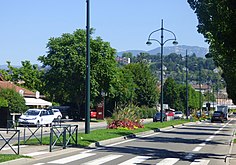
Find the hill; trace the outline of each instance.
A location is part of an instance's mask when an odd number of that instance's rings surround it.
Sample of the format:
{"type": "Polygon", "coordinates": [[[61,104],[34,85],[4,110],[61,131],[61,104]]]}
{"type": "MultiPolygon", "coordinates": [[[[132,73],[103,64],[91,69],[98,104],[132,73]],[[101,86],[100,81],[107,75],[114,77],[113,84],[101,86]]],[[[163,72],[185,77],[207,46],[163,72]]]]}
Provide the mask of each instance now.
{"type": "MultiPolygon", "coordinates": [[[[206,55],[208,52],[208,48],[201,47],[195,46],[180,45],[178,46],[165,46],[163,52],[164,55],[168,55],[172,53],[180,54],[185,55],[187,49],[188,54],[191,55],[194,53],[195,53],[197,57],[205,57],[205,53],[206,55]]],[[[117,53],[118,56],[122,56],[122,54],[126,52],[130,52],[135,56],[142,52],[147,53],[149,53],[151,55],[159,54],[160,52],[160,47],[158,47],[156,48],[148,51],[138,50],[132,50],[122,51],[117,53]]]]}

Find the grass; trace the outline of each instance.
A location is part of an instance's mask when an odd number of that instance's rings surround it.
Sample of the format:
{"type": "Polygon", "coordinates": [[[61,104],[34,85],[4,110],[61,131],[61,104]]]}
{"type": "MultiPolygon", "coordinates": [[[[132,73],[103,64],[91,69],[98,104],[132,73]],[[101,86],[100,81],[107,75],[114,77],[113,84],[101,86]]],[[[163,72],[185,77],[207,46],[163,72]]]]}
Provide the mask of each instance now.
{"type": "MultiPolygon", "coordinates": [[[[176,125],[184,123],[189,122],[189,120],[173,120],[171,121],[167,121],[162,123],[158,122],[153,122],[146,124],[144,124],[144,128],[139,128],[134,130],[118,129],[100,129],[91,131],[90,134],[80,133],[78,135],[78,143],[79,147],[86,147],[93,143],[100,141],[118,137],[123,136],[127,136],[133,134],[140,133],[138,132],[143,132],[151,130],[154,130],[158,128],[162,128],[174,125],[176,125]]],[[[49,145],[50,141],[49,136],[45,136],[47,137],[43,137],[42,142],[43,145],[49,145]]],[[[38,139],[30,139],[26,144],[33,145],[37,145],[40,143],[36,140],[38,139]]],[[[23,142],[20,143],[23,144],[23,142]]],[[[60,145],[59,142],[58,145],[60,145]]],[[[61,140],[62,142],[62,137],[61,140]]],[[[73,145],[73,140],[72,143],[73,145]]]]}
{"type": "Polygon", "coordinates": [[[0,154],[0,163],[3,162],[4,162],[16,159],[23,158],[31,158],[27,156],[26,156],[11,154],[0,154]]]}

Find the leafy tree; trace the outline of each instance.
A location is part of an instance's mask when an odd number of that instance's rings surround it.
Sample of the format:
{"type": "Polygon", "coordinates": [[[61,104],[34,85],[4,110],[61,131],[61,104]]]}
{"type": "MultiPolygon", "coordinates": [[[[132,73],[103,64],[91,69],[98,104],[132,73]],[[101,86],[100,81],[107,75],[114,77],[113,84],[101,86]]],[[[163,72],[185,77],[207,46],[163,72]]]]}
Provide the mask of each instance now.
{"type": "Polygon", "coordinates": [[[2,97],[0,97],[0,107],[8,107],[8,103],[6,99],[2,97]]]}
{"type": "Polygon", "coordinates": [[[140,63],[130,64],[125,66],[126,69],[131,71],[131,72],[133,76],[134,83],[136,84],[135,95],[136,93],[136,99],[134,103],[139,106],[145,106],[152,107],[156,104],[158,97],[157,83],[156,79],[152,73],[151,73],[150,69],[147,64],[146,64],[142,62],[140,63]]]}
{"type": "MultiPolygon", "coordinates": [[[[85,89],[86,67],[86,31],[79,29],[72,34],[64,34],[60,37],[54,38],[50,38],[47,45],[48,51],[47,55],[41,56],[37,59],[44,64],[42,66],[48,68],[44,76],[45,90],[50,94],[50,98],[62,104],[70,102],[76,104],[78,109],[85,103],[85,89]]],[[[94,102],[98,102],[102,100],[101,92],[109,93],[111,82],[114,78],[116,74],[117,70],[117,64],[115,60],[115,49],[111,48],[109,43],[103,41],[99,36],[94,40],[91,36],[90,45],[91,67],[91,100],[94,102]]],[[[93,30],[89,31],[92,35],[93,30]]]]}
{"type": "Polygon", "coordinates": [[[204,35],[210,45],[210,53],[214,60],[217,66],[221,67],[223,71],[223,77],[226,82],[227,86],[227,90],[228,96],[232,99],[235,104],[236,102],[236,71],[235,73],[236,67],[236,63],[233,61],[236,61],[236,35],[235,31],[236,29],[236,2],[233,0],[188,0],[188,2],[197,15],[199,23],[198,28],[198,32],[204,35]]]}
{"type": "Polygon", "coordinates": [[[180,99],[178,86],[174,80],[175,79],[169,78],[167,78],[164,84],[163,89],[163,103],[166,104],[170,105],[168,106],[177,110],[183,110],[179,107],[182,107],[178,104],[180,104],[180,99]]]}
{"type": "Polygon", "coordinates": [[[0,98],[3,100],[5,100],[5,105],[6,103],[7,102],[9,110],[11,111],[9,112],[17,112],[15,113],[24,112],[27,108],[26,104],[25,106],[25,101],[23,97],[18,93],[15,90],[11,89],[0,89],[0,98]]]}
{"type": "Polygon", "coordinates": [[[136,99],[136,95],[135,90],[137,86],[136,85],[134,82],[134,78],[132,72],[128,69],[124,67],[122,68],[120,68],[111,83],[111,94],[115,96],[111,96],[116,104],[122,107],[123,106],[131,105],[136,99]]]}
{"type": "Polygon", "coordinates": [[[43,85],[41,80],[42,74],[43,76],[43,71],[39,69],[38,65],[33,65],[29,62],[31,61],[21,61],[22,67],[13,67],[9,61],[7,61],[8,66],[8,70],[4,70],[2,71],[4,79],[7,80],[11,81],[20,85],[21,86],[34,91],[39,90],[39,91],[41,90],[43,85]]]}

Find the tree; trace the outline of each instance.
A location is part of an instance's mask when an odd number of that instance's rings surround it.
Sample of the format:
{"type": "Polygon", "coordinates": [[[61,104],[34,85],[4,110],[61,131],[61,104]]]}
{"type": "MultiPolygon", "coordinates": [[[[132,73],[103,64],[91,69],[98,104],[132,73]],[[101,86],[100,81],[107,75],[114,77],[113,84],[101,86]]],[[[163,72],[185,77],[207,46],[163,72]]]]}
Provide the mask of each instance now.
{"type": "Polygon", "coordinates": [[[141,63],[137,63],[131,64],[125,66],[125,69],[130,70],[133,76],[132,75],[135,85],[136,83],[135,95],[136,93],[136,99],[134,102],[136,105],[141,106],[145,106],[152,107],[155,105],[156,105],[158,97],[157,82],[155,76],[152,74],[150,69],[148,65],[142,62],[141,63]]]}
{"type": "MultiPolygon", "coordinates": [[[[48,69],[45,73],[44,77],[45,89],[50,94],[50,98],[62,104],[71,103],[77,105],[78,110],[85,102],[85,89],[86,67],[86,31],[79,29],[71,34],[64,34],[60,37],[54,38],[50,38],[47,45],[48,51],[47,55],[41,56],[37,59],[43,63],[43,67],[48,69]]],[[[111,83],[115,76],[117,71],[117,64],[115,60],[115,49],[111,48],[109,43],[103,41],[99,36],[94,40],[91,36],[90,45],[91,67],[91,100],[94,104],[102,100],[101,92],[110,93],[111,83]]],[[[91,29],[90,33],[93,34],[93,29],[91,29]]]]}
{"type": "Polygon", "coordinates": [[[3,74],[4,79],[18,84],[21,86],[30,90],[37,91],[37,90],[40,91],[41,90],[43,85],[41,79],[41,78],[43,74],[43,70],[40,70],[37,64],[33,65],[29,62],[31,61],[21,61],[22,67],[13,67],[11,64],[11,62],[7,61],[8,66],[8,70],[5,70],[1,71],[3,74]]]}
{"type": "Polygon", "coordinates": [[[124,106],[131,105],[136,99],[136,95],[135,90],[137,86],[136,85],[134,82],[134,78],[132,72],[128,69],[124,67],[120,68],[119,69],[119,70],[115,76],[115,77],[111,83],[111,98],[113,98],[116,106],[117,104],[122,107],[124,106]],[[115,96],[112,96],[113,95],[115,96]]]}
{"type": "Polygon", "coordinates": [[[163,89],[163,103],[166,104],[170,105],[168,106],[177,110],[182,110],[180,104],[181,104],[180,97],[179,89],[178,84],[177,85],[175,81],[173,81],[175,80],[171,78],[167,78],[164,84],[163,89]]]}
{"type": "Polygon", "coordinates": [[[11,112],[17,112],[15,113],[24,112],[26,109],[27,111],[27,106],[25,105],[25,101],[23,97],[18,93],[14,90],[12,89],[0,89],[0,98],[1,100],[5,100],[5,107],[7,104],[10,111],[11,112]]]}
{"type": "Polygon", "coordinates": [[[217,66],[221,67],[223,71],[223,77],[227,85],[227,89],[228,97],[232,99],[235,104],[236,102],[236,71],[235,73],[236,67],[236,63],[233,61],[236,61],[236,29],[236,2],[233,0],[188,0],[188,2],[197,15],[199,23],[198,28],[198,32],[204,35],[207,41],[210,45],[210,52],[217,66]]]}

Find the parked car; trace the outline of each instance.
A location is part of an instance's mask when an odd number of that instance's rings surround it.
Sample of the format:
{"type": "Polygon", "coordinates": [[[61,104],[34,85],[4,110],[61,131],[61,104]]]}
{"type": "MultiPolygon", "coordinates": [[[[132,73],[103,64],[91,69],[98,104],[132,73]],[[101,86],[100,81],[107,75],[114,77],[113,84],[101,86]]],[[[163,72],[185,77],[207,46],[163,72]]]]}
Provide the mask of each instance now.
{"type": "Polygon", "coordinates": [[[54,119],[54,115],[52,110],[40,109],[29,109],[23,114],[22,114],[18,120],[19,125],[47,125],[47,126],[51,124],[52,124],[52,123],[54,119]]]}
{"type": "Polygon", "coordinates": [[[62,118],[62,114],[59,109],[52,109],[52,110],[54,114],[54,119],[61,119],[62,118]]]}
{"type": "Polygon", "coordinates": [[[219,121],[223,123],[224,121],[224,113],[221,111],[214,111],[214,112],[211,118],[211,122],[219,121]]]}
{"type": "MultiPolygon", "coordinates": [[[[159,112],[157,112],[153,117],[153,122],[161,121],[161,113],[159,112]]],[[[162,116],[163,121],[166,120],[166,114],[164,113],[162,113],[162,116]]]]}
{"type": "Polygon", "coordinates": [[[182,111],[176,111],[174,114],[174,119],[182,119],[183,118],[183,114],[182,111]]]}

